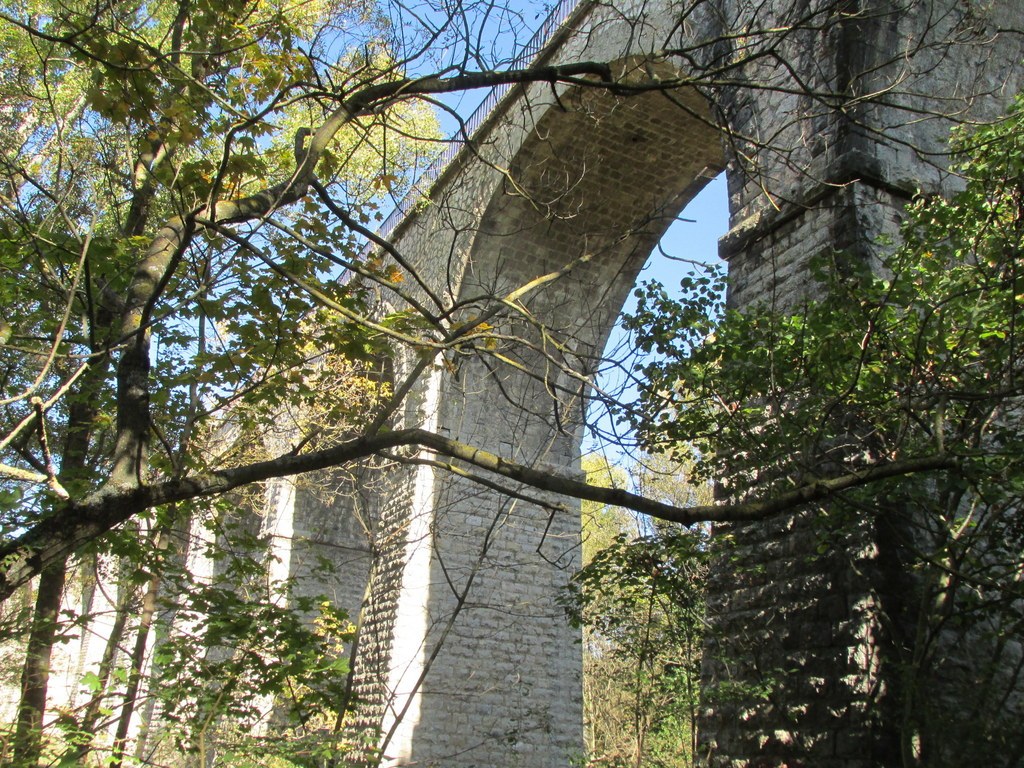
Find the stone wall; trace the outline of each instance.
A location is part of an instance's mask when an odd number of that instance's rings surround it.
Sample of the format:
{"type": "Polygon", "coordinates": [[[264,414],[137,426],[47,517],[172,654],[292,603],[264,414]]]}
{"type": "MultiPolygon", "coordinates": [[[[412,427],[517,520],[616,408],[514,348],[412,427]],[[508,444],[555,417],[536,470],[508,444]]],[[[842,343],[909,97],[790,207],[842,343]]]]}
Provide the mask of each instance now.
{"type": "MultiPolygon", "coordinates": [[[[704,100],[692,90],[621,97],[590,88],[552,88],[544,83],[513,94],[477,137],[476,157],[466,152],[435,186],[428,201],[396,233],[395,244],[430,282],[420,297],[429,303],[436,296],[457,322],[486,315],[494,338],[477,340],[473,355],[448,355],[403,418],[524,464],[578,477],[582,398],[608,333],[648,254],[688,200],[723,167],[721,142],[704,100]],[[501,298],[533,283],[509,306],[501,298]]],[[[469,479],[432,471],[417,482],[432,489],[427,520],[416,522],[423,509],[414,504],[405,575],[390,647],[392,714],[384,717],[385,751],[392,765],[561,767],[582,756],[581,653],[579,633],[571,629],[557,600],[579,562],[579,508],[509,484],[514,497],[469,479]],[[396,713],[405,713],[388,739],[396,713]]],[[[659,66],[644,58],[644,49],[659,46],[673,12],[668,3],[591,8],[550,55],[554,59],[614,60],[623,78],[638,66],[659,66]],[[641,10],[648,14],[640,21],[617,15],[641,10]]]]}
{"type": "MultiPolygon", "coordinates": [[[[993,115],[1020,86],[1020,41],[993,48],[991,30],[1019,23],[1016,0],[976,6],[948,0],[907,0],[903,4],[814,0],[708,0],[696,5],[668,0],[584,4],[541,61],[612,61],[618,78],[685,76],[652,53],[669,45],[689,48],[699,83],[666,93],[618,94],[599,89],[538,84],[513,91],[392,237],[424,283],[405,286],[423,303],[457,323],[486,315],[492,332],[424,368],[415,350],[395,361],[394,385],[413,375],[418,381],[395,427],[424,427],[525,464],[565,475],[577,474],[587,383],[625,298],[660,236],[700,188],[728,164],[732,229],[721,244],[732,274],[731,305],[790,305],[809,290],[807,260],[835,250],[870,262],[878,258],[877,236],[896,232],[903,204],[920,189],[932,192],[950,187],[943,150],[950,122],[935,115],[993,115]],[[760,35],[777,54],[741,63],[760,35]],[[841,112],[830,93],[849,97],[841,112]],[[885,92],[881,102],[856,97],[885,92]]],[[[352,471],[270,484],[262,533],[273,538],[279,559],[271,570],[363,617],[355,659],[358,706],[349,725],[352,736],[383,749],[386,765],[554,768],[582,756],[581,649],[556,600],[579,563],[580,520],[572,504],[493,479],[454,476],[425,453],[352,471]],[[320,557],[333,562],[330,576],[316,568],[320,557]]],[[[700,736],[707,764],[836,768],[900,764],[900,716],[895,710],[900,632],[913,588],[891,533],[872,516],[840,528],[825,528],[812,510],[763,524],[720,528],[710,602],[713,626],[705,666],[708,700],[700,736]]],[[[383,295],[382,306],[401,309],[401,297],[383,295]]]]}
{"type": "MultiPolygon", "coordinates": [[[[785,309],[816,289],[808,279],[807,261],[822,254],[877,263],[883,237],[896,235],[904,206],[915,194],[954,190],[958,182],[946,172],[948,135],[954,122],[995,116],[1021,85],[1019,71],[1006,64],[1021,59],[1020,40],[998,37],[993,30],[1007,26],[1013,3],[971,8],[952,2],[863,3],[843,22],[795,35],[782,46],[792,60],[815,63],[801,72],[810,88],[854,94],[892,92],[882,105],[868,101],[840,114],[800,92],[789,71],[760,62],[745,69],[744,78],[773,88],[722,91],[719,107],[736,134],[746,138],[744,160],[730,165],[732,228],[721,244],[730,265],[732,307],[766,304],[785,309]],[[783,153],[753,140],[768,136],[791,151],[783,153]]],[[[901,766],[924,749],[933,765],[968,765],[953,730],[911,723],[903,707],[902,681],[913,654],[913,629],[919,604],[905,536],[898,536],[884,508],[833,528],[813,509],[766,524],[718,527],[719,556],[711,584],[712,633],[704,666],[708,698],[702,733],[704,760],[712,766],[901,766]]],[[[724,15],[735,25],[760,26],[764,12],[777,21],[815,13],[814,3],[751,4],[726,1],[724,15]]],[[[974,700],[970,681],[931,678],[929,696],[950,701],[974,700]]],[[[947,652],[964,657],[980,650],[964,644],[947,652]]]]}
{"type": "MultiPolygon", "coordinates": [[[[978,9],[947,0],[908,0],[904,3],[717,0],[696,5],[668,2],[600,4],[579,12],[546,60],[614,60],[620,78],[639,68],[647,75],[676,76],[649,53],[672,44],[690,47],[699,85],[672,92],[625,96],[583,88],[533,86],[513,92],[395,235],[396,244],[427,281],[419,297],[463,320],[495,311],[501,296],[558,270],[565,274],[535,287],[493,315],[494,348],[479,342],[472,356],[453,355],[437,368],[404,419],[527,464],[569,474],[577,468],[583,386],[637,272],[669,222],[728,158],[732,229],[721,245],[732,276],[731,305],[789,305],[811,289],[806,264],[817,255],[835,252],[874,263],[880,235],[895,233],[904,203],[915,193],[949,188],[944,149],[952,116],[994,114],[1015,90],[1019,42],[1010,40],[993,55],[991,30],[1013,22],[1012,1],[978,9]]],[[[387,752],[393,765],[562,766],[581,750],[578,641],[553,603],[577,562],[578,518],[546,508],[544,499],[511,497],[476,483],[421,468],[408,483],[412,501],[403,544],[388,568],[403,586],[373,647],[390,666],[388,687],[378,692],[387,752]]],[[[901,737],[895,704],[897,629],[907,609],[902,595],[911,586],[882,524],[870,517],[839,529],[824,529],[812,510],[766,524],[720,529],[718,567],[712,579],[712,639],[705,669],[709,699],[701,737],[705,758],[711,765],[824,766],[898,765],[901,737]]]]}

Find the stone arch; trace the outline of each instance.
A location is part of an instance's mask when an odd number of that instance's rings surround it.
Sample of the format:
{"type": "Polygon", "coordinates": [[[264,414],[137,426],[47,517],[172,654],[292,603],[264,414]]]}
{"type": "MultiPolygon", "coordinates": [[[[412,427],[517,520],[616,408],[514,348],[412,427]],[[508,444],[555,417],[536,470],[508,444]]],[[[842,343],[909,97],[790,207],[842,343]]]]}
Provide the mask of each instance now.
{"type": "MultiPolygon", "coordinates": [[[[701,189],[725,167],[724,146],[705,97],[693,88],[621,96],[604,89],[577,87],[564,93],[536,119],[531,131],[507,163],[508,175],[495,185],[479,219],[457,291],[465,317],[487,308],[487,302],[549,274],[565,273],[524,295],[521,305],[563,348],[548,350],[561,364],[588,375],[643,265],[670,224],[701,189]]],[[[556,363],[522,346],[507,353],[528,369],[553,372],[556,363]]],[[[639,57],[629,57],[613,63],[624,81],[660,65],[639,57]]],[[[529,321],[504,312],[507,332],[537,336],[529,321]]],[[[559,388],[554,380],[534,382],[550,396],[552,385],[568,397],[579,396],[579,384],[559,388]]],[[[555,416],[548,428],[565,429],[555,416]]]]}
{"type": "MultiPolygon", "coordinates": [[[[421,414],[444,434],[533,466],[568,475],[578,472],[583,386],[640,271],[659,239],[689,201],[724,167],[723,146],[704,97],[693,89],[622,96],[580,86],[562,93],[539,115],[493,185],[471,232],[449,234],[453,242],[471,237],[453,293],[464,319],[488,310],[497,298],[542,276],[566,272],[523,296],[517,311],[503,311],[491,321],[498,339],[494,357],[457,364],[457,370],[438,373],[421,414]],[[505,334],[527,340],[504,347],[505,334]]],[[[578,751],[581,719],[579,639],[555,601],[578,561],[579,514],[556,514],[529,499],[512,499],[463,479],[434,474],[427,479],[432,497],[426,518],[412,514],[418,551],[408,551],[405,603],[395,613],[427,633],[423,643],[405,649],[392,690],[407,690],[428,659],[430,667],[394,740],[392,753],[413,760],[436,759],[447,765],[499,765],[562,766],[578,751]],[[469,601],[460,600],[460,591],[472,584],[469,601]],[[466,667],[475,658],[487,663],[466,667]]],[[[618,63],[624,76],[648,62],[634,56],[618,63]]]]}
{"type": "MultiPolygon", "coordinates": [[[[537,340],[541,328],[573,343],[559,362],[584,375],[659,234],[708,174],[724,165],[722,148],[707,149],[695,136],[718,142],[697,93],[647,94],[627,98],[580,87],[560,90],[541,84],[519,90],[431,190],[431,201],[397,236],[406,252],[419,254],[435,288],[471,315],[503,291],[588,255],[562,278],[534,290],[521,304],[538,322],[524,323],[508,311],[497,328],[537,340]],[[649,145],[657,152],[638,156],[636,145],[649,145]]],[[[417,695],[399,691],[415,709],[394,740],[397,764],[438,762],[445,765],[565,765],[579,744],[579,702],[574,700],[574,642],[553,603],[579,531],[570,514],[550,517],[543,505],[419,469],[409,486],[413,502],[406,541],[427,543],[405,567],[398,606],[387,621],[391,637],[412,637],[412,653],[391,653],[391,669],[421,671],[434,663],[417,695]],[[475,595],[459,617],[451,596],[472,580],[475,595]]],[[[838,553],[828,574],[810,562],[815,540],[796,517],[736,530],[765,575],[739,574],[722,567],[714,585],[724,639],[750,634],[771,667],[803,669],[807,690],[790,689],[792,700],[716,706],[705,722],[705,748],[713,765],[805,763],[841,767],[888,763],[897,721],[876,706],[887,681],[877,675],[881,653],[895,650],[878,631],[886,617],[871,598],[877,584],[876,531],[864,530],[863,545],[838,553]],[[801,719],[802,733],[790,729],[790,712],[801,719]],[[839,562],[863,552],[863,563],[839,562]]],[[[738,145],[748,135],[755,171],[731,178],[732,230],[722,244],[733,276],[733,305],[797,298],[806,287],[807,259],[825,249],[870,250],[878,235],[894,231],[903,201],[937,170],[916,153],[941,153],[949,124],[942,121],[901,123],[901,106],[863,104],[854,116],[830,112],[827,123],[808,122],[800,88],[762,78],[772,69],[749,72],[752,88],[722,86],[715,101],[738,145]],[[760,153],[756,139],[764,133],[793,150],[782,154],[760,153]]],[[[556,414],[551,376],[522,374],[545,360],[542,349],[510,355],[510,365],[457,364],[453,374],[438,370],[409,411],[413,420],[456,438],[527,463],[572,473],[577,458],[579,427],[570,415],[579,388],[563,387],[569,401],[556,414]]],[[[835,75],[856,72],[871,88],[911,81],[909,108],[929,109],[928,93],[982,76],[982,64],[924,56],[908,74],[898,41],[939,29],[928,25],[933,2],[912,2],[893,29],[889,12],[840,18],[836,38],[809,31],[786,39],[793,61],[809,61],[814,82],[827,89],[835,75]]],[[[624,72],[646,60],[621,57],[648,48],[658,35],[717,35],[721,24],[772,20],[806,4],[717,1],[702,6],[712,14],[706,29],[681,30],[676,2],[626,3],[617,27],[608,4],[594,4],[549,60],[621,60],[624,72]]],[[[704,673],[727,684],[758,679],[760,658],[750,667],[736,667],[747,649],[720,644],[704,673]]],[[[1010,14],[1013,3],[997,2],[998,14],[1010,14]]]]}

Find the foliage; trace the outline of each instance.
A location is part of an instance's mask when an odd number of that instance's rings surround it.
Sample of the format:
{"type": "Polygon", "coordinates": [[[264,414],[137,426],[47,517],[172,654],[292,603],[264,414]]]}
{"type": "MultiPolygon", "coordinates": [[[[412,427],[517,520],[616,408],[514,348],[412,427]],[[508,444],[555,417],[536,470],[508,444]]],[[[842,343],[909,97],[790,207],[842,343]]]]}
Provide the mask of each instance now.
{"type": "MultiPolygon", "coordinates": [[[[668,519],[693,521],[716,513],[689,496],[658,501],[623,492],[610,495],[416,427],[396,428],[421,408],[407,398],[421,376],[445,370],[457,376],[463,357],[475,355],[508,371],[520,365],[514,344],[551,362],[542,383],[577,397],[591,363],[575,338],[558,339],[524,299],[539,286],[599,258],[587,250],[503,295],[495,288],[459,304],[456,274],[440,275],[441,292],[393,247],[369,258],[361,249],[379,218],[376,205],[404,190],[420,165],[435,154],[436,125],[430,110],[439,95],[472,88],[540,82],[547,88],[612,86],[608,62],[578,62],[505,72],[484,49],[487,29],[521,24],[518,12],[489,3],[441,4],[446,12],[353,0],[149,0],[102,4],[45,0],[0,0],[0,42],[11,57],[0,82],[0,599],[38,578],[34,611],[18,612],[11,622],[27,635],[11,761],[34,766],[42,753],[68,763],[125,762],[128,727],[139,722],[150,650],[160,662],[154,689],[186,752],[204,752],[211,733],[229,761],[272,750],[232,730],[260,717],[259,696],[276,701],[293,743],[328,730],[332,747],[350,701],[338,685],[349,630],[336,610],[291,593],[289,583],[256,583],[264,565],[246,543],[239,558],[213,559],[216,578],[196,579],[168,539],[188,540],[201,530],[213,496],[216,548],[231,546],[226,509],[235,504],[257,529],[258,482],[380,457],[385,461],[430,462],[407,451],[414,446],[544,491],[655,509],[668,519]],[[50,656],[63,637],[88,629],[99,604],[112,625],[102,662],[86,680],[86,703],[44,729],[50,656]],[[323,610],[318,631],[308,629],[314,609],[323,610]],[[69,610],[65,591],[82,601],[69,610]]],[[[829,1],[785,14],[785,24],[758,37],[737,34],[658,56],[710,65],[709,86],[727,82],[747,64],[781,60],[776,76],[755,87],[787,89],[789,24],[815,36],[835,9],[829,1]]],[[[648,595],[649,618],[672,610],[670,581],[643,572],[642,550],[623,543],[595,568],[640,579],[644,587],[603,596],[625,611],[648,595]]],[[[661,79],[660,66],[614,85],[617,95],[694,83],[661,79]]],[[[669,675],[651,676],[653,654],[643,653],[634,694],[659,689],[674,701],[669,675]]],[[[699,480],[717,474],[711,431],[692,441],[699,480]]],[[[684,544],[653,528],[668,564],[684,544]]],[[[856,465],[856,459],[829,442],[830,461],[856,465]]],[[[670,403],[683,423],[702,409],[670,403]]],[[[814,467],[820,447],[813,441],[799,452],[814,467]]],[[[804,394],[787,379],[782,406],[804,394]]],[[[565,433],[564,410],[555,393],[553,417],[565,433]]],[[[764,403],[740,409],[755,425],[764,403]]],[[[602,628],[611,638],[628,630],[626,621],[602,628]]],[[[704,360],[708,377],[716,366],[734,363],[714,357],[704,360]]],[[[833,410],[860,419],[852,400],[833,410]]],[[[679,330],[649,322],[662,340],[679,330]]],[[[729,341],[756,342],[756,328],[729,341]]],[[[713,405],[702,418],[726,424],[713,405]]],[[[478,476],[487,487],[523,495],[478,476]]],[[[508,190],[526,189],[510,174],[508,190]]],[[[676,376],[657,385],[672,392],[676,376]]],[[[664,434],[673,451],[680,435],[664,434]]]]}
{"type": "MultiPolygon", "coordinates": [[[[60,466],[63,437],[73,429],[89,437],[88,456],[77,480],[66,466],[60,481],[75,498],[101,485],[127,421],[114,367],[130,296],[155,236],[172,216],[215,200],[248,194],[294,171],[293,132],[323,119],[328,110],[316,94],[295,91],[308,79],[340,78],[358,71],[387,72],[393,65],[371,45],[354,54],[346,45],[375,39],[385,28],[359,3],[293,3],[271,0],[218,7],[161,2],[117,5],[95,15],[90,6],[38,3],[5,5],[3,30],[22,55],[4,93],[4,115],[22,115],[0,157],[6,190],[0,225],[2,284],[4,461],[16,478],[60,466]],[[50,455],[33,449],[25,422],[33,417],[32,397],[43,402],[50,455]],[[88,400],[84,423],[74,405],[88,400]]],[[[155,339],[146,371],[148,421],[158,446],[140,471],[147,477],[174,477],[218,465],[201,434],[230,413],[235,423],[252,430],[272,419],[283,403],[319,397],[318,407],[363,414],[367,403],[344,389],[314,389],[321,356],[331,349],[360,361],[376,348],[357,321],[367,309],[365,290],[338,282],[339,272],[359,259],[352,229],[323,223],[333,217],[321,199],[306,199],[300,209],[257,221],[242,233],[190,232],[170,264],[147,267],[162,272],[157,292],[148,299],[146,327],[134,332],[155,339]],[[324,401],[325,391],[339,394],[332,407],[324,401]],[[316,314],[310,308],[317,295],[324,297],[316,314]]],[[[336,133],[325,151],[320,183],[354,217],[370,222],[381,173],[396,183],[426,145],[406,138],[436,136],[433,120],[422,106],[410,105],[388,115],[405,126],[393,136],[380,120],[336,133]]],[[[23,499],[21,484],[3,487],[4,534],[24,530],[46,507],[38,493],[23,499]]],[[[350,363],[353,387],[366,378],[350,363]]]]}
{"type": "Polygon", "coordinates": [[[267,545],[230,526],[216,525],[218,535],[211,539],[204,554],[213,568],[213,579],[201,580],[185,568],[165,576],[174,598],[165,598],[165,610],[175,613],[174,631],[155,649],[152,691],[163,716],[164,740],[174,739],[158,748],[161,752],[194,754],[197,765],[204,765],[214,753],[222,764],[231,765],[236,758],[267,760],[275,756],[301,762],[303,755],[311,761],[334,753],[344,743],[338,729],[347,707],[348,652],[355,631],[346,614],[323,596],[310,597],[297,592],[293,578],[285,582],[268,581],[262,554],[267,545]]]}
{"type": "MultiPolygon", "coordinates": [[[[584,707],[588,731],[588,766],[676,766],[692,764],[704,614],[704,586],[706,570],[706,532],[640,520],[620,509],[593,506],[584,509],[584,565],[572,582],[567,604],[571,620],[584,628],[584,707]]],[[[648,457],[632,471],[632,480],[653,496],[707,496],[705,489],[690,487],[682,467],[666,457],[648,457]]],[[[619,474],[602,461],[584,461],[592,482],[607,482],[619,474]]]]}
{"type": "MultiPolygon", "coordinates": [[[[318,127],[338,106],[324,96],[403,74],[384,44],[388,22],[359,1],[147,2],[107,4],[13,0],[0,4],[0,37],[10,64],[0,76],[0,530],[5,546],[92,495],[275,458],[299,445],[325,447],[342,438],[389,393],[379,376],[380,334],[360,324],[374,303],[369,289],[338,277],[348,268],[386,279],[390,268],[362,260],[354,228],[373,221],[382,196],[401,192],[408,173],[432,154],[437,122],[423,103],[391,104],[330,134],[321,151],[317,182],[322,191],[289,208],[282,202],[219,222],[217,211],[294,177],[298,136],[318,127]],[[169,230],[181,236],[164,256],[154,255],[169,230]],[[342,224],[330,206],[353,218],[342,224]]],[[[154,630],[133,618],[149,595],[161,594],[160,616],[178,616],[173,628],[163,624],[155,658],[160,671],[149,687],[189,750],[224,724],[265,716],[272,700],[289,728],[307,728],[314,712],[342,711],[349,631],[336,608],[293,595],[287,585],[259,585],[256,573],[266,566],[259,547],[234,542],[254,560],[244,568],[230,546],[214,557],[222,578],[205,583],[153,544],[171,529],[188,536],[200,529],[206,504],[186,503],[145,512],[104,538],[73,547],[81,570],[59,574],[71,597],[52,627],[5,615],[12,635],[43,627],[36,671],[25,661],[44,698],[53,643],[113,622],[125,636],[112,638],[107,668],[88,672],[78,699],[89,704],[63,713],[40,748],[30,720],[19,723],[13,758],[33,763],[37,748],[66,762],[85,763],[94,747],[119,765],[119,746],[99,734],[120,727],[121,702],[134,707],[132,681],[144,659],[129,649],[154,630]],[[104,572],[97,585],[89,568],[104,572]],[[319,612],[318,631],[307,624],[319,612]]],[[[88,523],[88,515],[71,515],[72,524],[88,523]]]]}
{"type": "Polygon", "coordinates": [[[909,205],[898,248],[878,266],[838,254],[817,265],[818,298],[807,296],[799,307],[727,312],[721,323],[712,321],[721,309],[715,276],[688,280],[688,299],[675,302],[656,284],[639,291],[640,305],[629,325],[638,332],[640,347],[660,357],[642,367],[646,380],[640,408],[631,418],[649,446],[689,444],[699,478],[730,477],[741,493],[756,486],[760,492],[795,485],[807,477],[904,457],[946,454],[959,456],[958,472],[977,482],[1016,471],[1018,432],[996,414],[1005,413],[1020,392],[1019,317],[1022,290],[1018,259],[1021,243],[1021,146],[1016,134],[1022,121],[1019,107],[1003,122],[957,139],[959,151],[974,153],[960,168],[968,187],[952,199],[922,198],[909,205]],[[785,461],[786,473],[771,472],[785,461]]]}
{"type": "Polygon", "coordinates": [[[921,196],[908,206],[898,242],[877,265],[837,253],[817,264],[817,286],[794,305],[725,312],[719,323],[707,321],[721,309],[707,282],[690,282],[690,298],[674,302],[657,284],[640,291],[640,307],[630,322],[643,348],[660,356],[642,369],[648,381],[632,421],[650,447],[687,447],[698,478],[720,478],[737,497],[762,498],[821,481],[897,466],[943,470],[879,482],[844,494],[817,519],[823,550],[840,531],[879,519],[907,565],[901,596],[909,605],[904,614],[887,619],[899,642],[904,761],[908,765],[976,762],[980,753],[992,765],[1014,765],[1024,748],[1011,721],[1019,714],[1019,668],[1011,648],[1021,640],[1024,467],[1019,419],[1024,380],[1021,328],[1024,294],[1021,254],[1024,241],[1024,104],[1020,99],[1005,120],[954,137],[964,189],[950,198],[921,196]],[[966,684],[972,692],[957,704],[986,717],[958,718],[942,691],[966,684]],[[947,650],[969,644],[973,649],[970,671],[957,667],[947,650]]]}

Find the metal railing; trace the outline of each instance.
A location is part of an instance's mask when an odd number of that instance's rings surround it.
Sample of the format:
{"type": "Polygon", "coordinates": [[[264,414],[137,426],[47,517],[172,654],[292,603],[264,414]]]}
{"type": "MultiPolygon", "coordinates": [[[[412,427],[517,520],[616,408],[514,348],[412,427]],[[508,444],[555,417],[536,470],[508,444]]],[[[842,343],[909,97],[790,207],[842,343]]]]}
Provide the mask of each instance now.
{"type": "MultiPolygon", "coordinates": [[[[469,141],[501,100],[513,87],[514,83],[506,83],[494,87],[469,117],[462,124],[458,132],[449,138],[449,146],[424,172],[419,175],[409,190],[379,227],[377,233],[380,238],[388,238],[418,201],[428,194],[433,184],[469,141]]],[[[559,29],[583,0],[559,0],[529,41],[523,45],[509,65],[510,69],[525,68],[538,56],[559,29]]],[[[371,242],[364,248],[364,253],[372,248],[371,242]]]]}

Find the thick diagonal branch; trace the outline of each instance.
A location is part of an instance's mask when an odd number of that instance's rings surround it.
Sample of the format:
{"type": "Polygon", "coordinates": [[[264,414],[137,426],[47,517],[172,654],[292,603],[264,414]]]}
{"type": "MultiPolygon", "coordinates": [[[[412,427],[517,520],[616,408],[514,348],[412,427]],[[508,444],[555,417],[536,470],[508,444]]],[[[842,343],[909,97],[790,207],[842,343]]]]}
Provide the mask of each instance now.
{"type": "Polygon", "coordinates": [[[347,441],[332,448],[301,455],[286,454],[275,459],[146,486],[127,488],[104,487],[80,502],[70,502],[15,541],[0,547],[0,601],[48,566],[62,559],[143,510],[169,503],[214,496],[251,483],[344,465],[362,458],[403,447],[419,447],[535,489],[563,496],[619,506],[685,525],[710,521],[751,521],[775,516],[807,503],[824,500],[849,489],[908,474],[952,469],[957,466],[958,457],[940,454],[875,465],[832,478],[821,479],[765,499],[726,504],[683,507],[674,506],[619,489],[604,488],[513,462],[489,452],[425,430],[412,429],[374,434],[347,441]]]}

